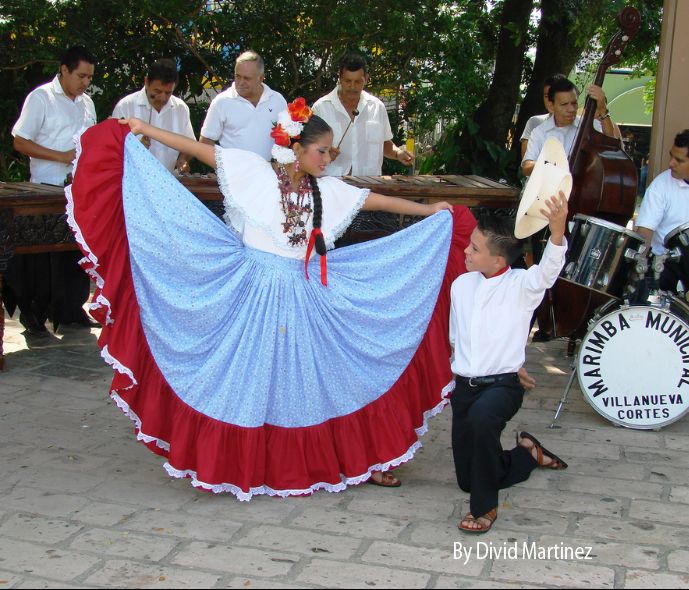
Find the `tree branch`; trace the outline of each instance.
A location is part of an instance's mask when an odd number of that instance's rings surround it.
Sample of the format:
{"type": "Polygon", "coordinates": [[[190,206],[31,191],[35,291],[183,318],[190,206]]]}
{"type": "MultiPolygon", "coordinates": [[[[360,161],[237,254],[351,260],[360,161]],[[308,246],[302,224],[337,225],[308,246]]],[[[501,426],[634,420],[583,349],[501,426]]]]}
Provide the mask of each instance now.
{"type": "Polygon", "coordinates": [[[0,66],[0,70],[18,70],[23,69],[29,66],[37,63],[52,64],[58,64],[58,60],[50,59],[34,59],[15,66],[0,66]]]}
{"type": "Polygon", "coordinates": [[[208,73],[209,79],[215,79],[223,83],[225,82],[224,78],[220,77],[201,55],[192,42],[188,41],[180,28],[165,17],[159,15],[158,18],[163,22],[173,28],[176,36],[180,43],[190,51],[194,56],[206,69],[208,73]]]}

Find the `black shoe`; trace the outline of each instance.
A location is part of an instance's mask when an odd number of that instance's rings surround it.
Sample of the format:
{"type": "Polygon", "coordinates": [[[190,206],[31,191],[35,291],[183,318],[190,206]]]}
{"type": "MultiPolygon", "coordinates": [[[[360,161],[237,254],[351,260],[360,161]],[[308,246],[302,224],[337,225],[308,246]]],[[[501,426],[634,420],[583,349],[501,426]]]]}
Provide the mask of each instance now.
{"type": "Polygon", "coordinates": [[[47,335],[47,329],[45,325],[38,322],[33,315],[21,313],[19,318],[20,324],[24,327],[26,332],[31,335],[47,335]]]}
{"type": "Polygon", "coordinates": [[[541,330],[537,330],[534,334],[532,340],[532,342],[547,342],[553,339],[553,337],[551,333],[545,332],[541,330]]]}
{"type": "Polygon", "coordinates": [[[92,328],[96,327],[98,328],[102,327],[101,324],[87,317],[85,317],[75,322],[74,321],[74,325],[79,327],[92,328]]]}

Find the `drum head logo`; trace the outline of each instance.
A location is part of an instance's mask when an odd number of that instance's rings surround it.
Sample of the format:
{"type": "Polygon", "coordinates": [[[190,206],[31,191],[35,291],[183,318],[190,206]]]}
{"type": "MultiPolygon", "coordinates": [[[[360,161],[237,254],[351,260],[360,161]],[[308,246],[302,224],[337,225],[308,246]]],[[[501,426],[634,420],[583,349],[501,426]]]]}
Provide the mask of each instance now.
{"type": "Polygon", "coordinates": [[[614,423],[633,428],[648,429],[659,428],[681,418],[689,409],[689,325],[682,309],[673,311],[650,305],[623,307],[603,317],[592,326],[582,342],[577,361],[577,374],[583,394],[595,410],[614,423]]]}

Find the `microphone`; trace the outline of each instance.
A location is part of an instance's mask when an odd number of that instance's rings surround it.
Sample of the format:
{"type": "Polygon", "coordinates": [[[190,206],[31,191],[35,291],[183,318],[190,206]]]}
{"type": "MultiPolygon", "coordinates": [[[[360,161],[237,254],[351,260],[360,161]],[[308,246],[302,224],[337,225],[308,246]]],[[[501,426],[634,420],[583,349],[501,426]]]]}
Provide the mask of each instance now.
{"type": "Polygon", "coordinates": [[[359,110],[355,109],[351,112],[353,116],[343,134],[339,142],[336,147],[336,149],[340,149],[339,148],[350,127],[352,123],[359,114],[359,110]]]}

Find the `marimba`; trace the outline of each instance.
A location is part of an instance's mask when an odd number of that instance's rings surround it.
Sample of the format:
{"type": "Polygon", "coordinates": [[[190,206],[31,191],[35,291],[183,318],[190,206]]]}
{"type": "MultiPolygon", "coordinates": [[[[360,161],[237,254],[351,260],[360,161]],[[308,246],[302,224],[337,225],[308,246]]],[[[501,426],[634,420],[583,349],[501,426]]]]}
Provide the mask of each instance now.
{"type": "Polygon", "coordinates": [[[519,195],[519,189],[512,186],[474,175],[419,175],[415,176],[399,175],[390,176],[344,176],[343,181],[362,188],[367,188],[376,193],[427,202],[444,201],[454,204],[470,207],[510,208],[515,206],[519,195]]]}
{"type": "MultiPolygon", "coordinates": [[[[66,202],[63,187],[22,182],[18,183],[0,183],[0,289],[2,285],[2,273],[12,255],[58,251],[77,250],[77,245],[66,221],[65,210],[66,202]]],[[[470,207],[515,208],[519,193],[517,188],[474,175],[412,176],[394,175],[390,176],[347,176],[342,179],[348,183],[377,193],[426,202],[443,201],[470,207]]],[[[220,218],[224,214],[223,198],[214,175],[203,176],[193,175],[180,177],[180,182],[220,218]]],[[[0,303],[0,371],[5,367],[2,352],[2,339],[4,332],[4,310],[0,303]]]]}
{"type": "MultiPolygon", "coordinates": [[[[469,207],[510,208],[515,206],[520,190],[512,186],[474,175],[419,175],[415,176],[399,175],[388,176],[346,176],[341,178],[347,183],[361,188],[367,188],[376,193],[414,200],[421,200],[425,202],[443,201],[469,207]]],[[[180,178],[182,184],[203,201],[223,200],[214,175],[208,176],[186,176],[180,178]]]]}

